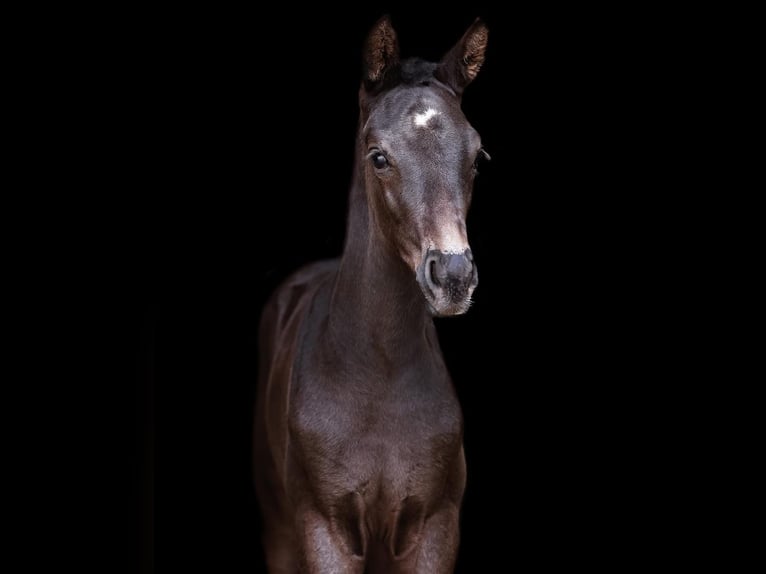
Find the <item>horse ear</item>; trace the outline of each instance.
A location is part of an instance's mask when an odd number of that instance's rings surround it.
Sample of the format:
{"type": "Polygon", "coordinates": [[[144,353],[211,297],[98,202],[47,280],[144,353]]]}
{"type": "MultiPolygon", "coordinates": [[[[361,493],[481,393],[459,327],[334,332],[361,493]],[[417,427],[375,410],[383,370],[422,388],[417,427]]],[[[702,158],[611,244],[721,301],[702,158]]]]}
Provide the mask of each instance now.
{"type": "Polygon", "coordinates": [[[455,90],[458,94],[462,94],[464,88],[475,79],[485,59],[485,55],[488,39],[488,28],[484,22],[477,18],[451,50],[443,58],[436,72],[437,77],[455,90]]]}
{"type": "Polygon", "coordinates": [[[379,19],[369,32],[366,40],[364,52],[364,81],[367,89],[371,89],[383,79],[387,71],[399,64],[399,47],[396,33],[391,25],[390,18],[386,15],[379,19]]]}

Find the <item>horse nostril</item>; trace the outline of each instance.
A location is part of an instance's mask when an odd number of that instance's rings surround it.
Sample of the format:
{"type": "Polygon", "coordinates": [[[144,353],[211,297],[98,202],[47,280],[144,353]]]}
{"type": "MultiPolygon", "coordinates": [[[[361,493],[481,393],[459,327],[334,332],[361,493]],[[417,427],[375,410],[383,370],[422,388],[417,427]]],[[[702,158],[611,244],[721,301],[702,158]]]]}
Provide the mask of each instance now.
{"type": "Polygon", "coordinates": [[[438,250],[429,250],[419,271],[419,280],[423,288],[433,297],[442,294],[454,299],[458,299],[467,296],[469,290],[475,287],[477,283],[477,275],[471,252],[467,250],[463,253],[445,253],[438,250]]]}
{"type": "Polygon", "coordinates": [[[437,263],[436,258],[432,258],[428,265],[428,269],[429,273],[428,273],[430,281],[434,286],[440,286],[439,278],[437,272],[437,263]]]}

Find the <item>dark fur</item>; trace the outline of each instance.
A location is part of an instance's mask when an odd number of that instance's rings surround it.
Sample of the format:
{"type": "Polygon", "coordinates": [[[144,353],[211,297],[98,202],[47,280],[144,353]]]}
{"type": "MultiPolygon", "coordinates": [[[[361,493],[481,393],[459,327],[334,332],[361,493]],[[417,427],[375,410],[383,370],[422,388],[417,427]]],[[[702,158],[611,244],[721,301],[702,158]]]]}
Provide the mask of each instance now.
{"type": "Polygon", "coordinates": [[[460,111],[458,93],[463,87],[445,84],[435,76],[438,68],[455,62],[430,63],[412,59],[399,64],[395,32],[384,19],[372,30],[366,46],[366,72],[360,92],[360,126],[346,240],[342,259],[317,263],[298,271],[277,290],[263,312],[260,334],[260,366],[255,429],[255,480],[264,523],[264,544],[271,573],[452,572],[457,552],[459,512],[465,484],[462,414],[439,347],[431,314],[463,313],[477,277],[471,253],[442,253],[425,240],[439,233],[439,221],[446,220],[462,231],[472,186],[472,165],[481,142],[460,111]],[[444,111],[429,133],[401,131],[407,116],[424,101],[438,101],[444,111]],[[391,148],[392,169],[375,170],[368,155],[381,141],[391,148]],[[402,254],[421,254],[423,259],[406,261],[402,254]]]}

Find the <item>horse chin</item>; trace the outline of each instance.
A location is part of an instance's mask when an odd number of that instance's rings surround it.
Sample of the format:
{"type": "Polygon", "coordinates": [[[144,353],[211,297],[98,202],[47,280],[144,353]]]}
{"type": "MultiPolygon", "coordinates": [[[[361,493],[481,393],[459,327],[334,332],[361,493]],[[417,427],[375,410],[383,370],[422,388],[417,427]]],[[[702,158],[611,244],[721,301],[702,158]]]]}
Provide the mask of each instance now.
{"type": "Polygon", "coordinates": [[[471,298],[469,296],[459,301],[452,301],[445,297],[429,297],[429,294],[424,293],[428,309],[431,315],[435,317],[447,317],[465,314],[468,310],[471,304],[471,298]]]}

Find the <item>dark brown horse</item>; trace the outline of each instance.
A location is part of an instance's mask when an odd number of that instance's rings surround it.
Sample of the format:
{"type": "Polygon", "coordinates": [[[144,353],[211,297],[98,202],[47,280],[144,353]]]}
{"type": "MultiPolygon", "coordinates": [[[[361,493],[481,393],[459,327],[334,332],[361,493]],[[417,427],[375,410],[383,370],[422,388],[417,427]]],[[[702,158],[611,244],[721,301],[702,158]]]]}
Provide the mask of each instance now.
{"type": "Polygon", "coordinates": [[[466,480],[461,410],[440,350],[432,317],[465,313],[478,279],[465,227],[478,162],[486,157],[479,136],[460,110],[462,91],[476,76],[484,60],[488,31],[478,19],[438,64],[415,59],[400,60],[397,38],[388,18],[382,18],[369,32],[364,51],[364,73],[359,95],[360,112],[354,175],[351,187],[346,241],[341,258],[300,269],[277,290],[263,311],[260,334],[260,367],[255,426],[255,481],[262,513],[266,556],[271,573],[453,572],[459,541],[459,513],[466,480]]]}

